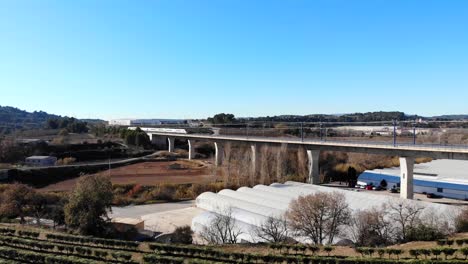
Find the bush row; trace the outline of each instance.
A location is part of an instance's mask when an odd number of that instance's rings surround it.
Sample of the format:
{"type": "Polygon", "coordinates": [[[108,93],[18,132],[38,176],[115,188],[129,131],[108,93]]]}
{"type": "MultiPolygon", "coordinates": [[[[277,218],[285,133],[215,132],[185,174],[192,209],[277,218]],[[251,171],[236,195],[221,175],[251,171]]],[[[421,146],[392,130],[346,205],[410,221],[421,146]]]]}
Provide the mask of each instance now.
{"type": "Polygon", "coordinates": [[[46,236],[47,240],[60,241],[83,244],[92,244],[101,246],[106,247],[126,249],[134,250],[139,246],[139,242],[131,241],[126,241],[110,239],[106,239],[90,237],[74,236],[70,235],[48,234],[46,236]]]}
{"type": "Polygon", "coordinates": [[[184,263],[184,259],[183,258],[173,257],[169,257],[151,254],[145,254],[143,257],[143,263],[153,264],[180,264],[184,263]]]}
{"type": "Polygon", "coordinates": [[[385,254],[388,254],[388,256],[390,259],[392,255],[399,257],[399,256],[405,252],[405,251],[401,249],[389,248],[376,248],[362,247],[359,247],[355,248],[355,251],[363,256],[367,255],[370,257],[371,257],[376,253],[378,254],[381,259],[385,254]]]}
{"type": "MultiPolygon", "coordinates": [[[[438,260],[438,256],[443,254],[446,260],[449,256],[453,256],[457,251],[465,257],[465,259],[468,258],[468,248],[464,248],[456,249],[448,247],[438,247],[440,248],[424,249],[409,249],[408,254],[416,259],[420,256],[425,256],[426,260],[430,255],[435,256],[438,260]]],[[[393,255],[398,256],[404,253],[405,251],[401,249],[387,248],[371,248],[359,247],[354,249],[363,256],[367,256],[372,257],[376,252],[381,259],[385,254],[388,254],[389,258],[393,255]]]]}
{"type": "MultiPolygon", "coordinates": [[[[156,253],[162,255],[181,256],[188,258],[197,258],[222,261],[224,262],[237,263],[284,263],[282,262],[291,263],[337,263],[337,258],[333,259],[329,258],[317,257],[285,255],[284,254],[278,255],[268,254],[270,255],[265,255],[241,253],[229,253],[223,252],[209,248],[162,244],[150,244],[148,247],[156,253]]],[[[304,248],[311,250],[314,254],[320,250],[320,247],[313,245],[308,245],[298,244],[294,245],[290,244],[274,244],[269,247],[276,249],[280,249],[285,248],[286,250],[293,249],[299,251],[305,251],[304,248]]],[[[326,245],[322,250],[329,252],[334,248],[326,245]]]]}
{"type": "Polygon", "coordinates": [[[51,252],[59,252],[63,254],[75,254],[84,257],[88,257],[95,258],[103,260],[107,260],[109,258],[112,260],[129,262],[133,256],[131,254],[123,252],[109,252],[104,250],[94,249],[83,247],[49,243],[44,241],[30,240],[18,238],[8,237],[0,237],[0,243],[7,245],[12,245],[23,249],[32,250],[39,250],[51,252]]]}
{"type": "Polygon", "coordinates": [[[0,247],[0,257],[5,258],[10,260],[14,260],[18,261],[22,263],[29,263],[60,264],[93,264],[97,262],[87,259],[82,259],[70,257],[64,257],[56,256],[52,254],[29,252],[22,250],[13,249],[4,247],[0,247]]]}
{"type": "Polygon", "coordinates": [[[414,257],[418,259],[418,256],[424,255],[426,258],[432,254],[432,255],[436,256],[436,260],[437,259],[439,255],[444,254],[446,260],[449,256],[453,256],[457,251],[461,253],[461,254],[465,256],[465,260],[468,256],[468,248],[463,248],[457,249],[459,250],[449,247],[438,247],[440,248],[424,249],[413,249],[409,250],[409,254],[414,257]]]}
{"type": "Polygon", "coordinates": [[[40,234],[39,232],[30,231],[26,231],[20,230],[19,232],[18,230],[18,235],[22,237],[38,238],[40,234]]]}
{"type": "Polygon", "coordinates": [[[441,239],[437,241],[437,244],[441,246],[448,245],[446,246],[451,246],[455,244],[459,246],[466,245],[468,245],[468,238],[464,238],[466,239],[441,239]]]}
{"type": "Polygon", "coordinates": [[[14,235],[16,231],[15,229],[7,228],[0,228],[0,234],[5,235],[14,235]]]}
{"type": "Polygon", "coordinates": [[[330,246],[319,247],[318,245],[308,244],[270,244],[269,247],[274,250],[279,250],[281,254],[284,249],[288,255],[291,249],[292,250],[296,252],[300,252],[305,253],[309,250],[313,255],[317,254],[320,250],[330,253],[334,248],[330,246]]]}
{"type": "Polygon", "coordinates": [[[12,228],[0,228],[0,234],[3,235],[15,235],[16,233],[18,234],[18,236],[35,238],[39,237],[40,233],[38,232],[31,231],[27,231],[21,230],[17,232],[17,230],[12,228]]]}

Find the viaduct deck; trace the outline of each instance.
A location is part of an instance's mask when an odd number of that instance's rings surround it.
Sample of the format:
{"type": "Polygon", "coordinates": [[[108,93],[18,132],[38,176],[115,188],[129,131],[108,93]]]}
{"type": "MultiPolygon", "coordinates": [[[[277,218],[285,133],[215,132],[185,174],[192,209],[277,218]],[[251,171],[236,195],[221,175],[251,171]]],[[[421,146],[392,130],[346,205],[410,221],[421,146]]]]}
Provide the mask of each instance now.
{"type": "Polygon", "coordinates": [[[226,135],[187,134],[167,133],[150,133],[154,136],[192,140],[224,142],[229,141],[249,143],[276,144],[282,144],[301,145],[311,150],[332,151],[352,152],[387,155],[405,157],[430,157],[436,159],[449,159],[468,160],[468,146],[464,145],[454,145],[400,144],[393,144],[373,142],[364,142],[362,141],[356,142],[324,140],[293,138],[287,137],[254,137],[226,135]]]}

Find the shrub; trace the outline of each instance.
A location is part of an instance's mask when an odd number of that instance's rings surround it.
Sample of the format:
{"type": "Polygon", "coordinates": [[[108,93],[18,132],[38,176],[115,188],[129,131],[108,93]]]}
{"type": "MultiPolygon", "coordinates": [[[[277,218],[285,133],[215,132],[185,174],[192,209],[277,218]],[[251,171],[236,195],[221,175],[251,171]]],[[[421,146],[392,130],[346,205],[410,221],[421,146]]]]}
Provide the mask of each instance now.
{"type": "Polygon", "coordinates": [[[355,250],[357,253],[361,254],[361,255],[363,258],[366,253],[365,249],[366,250],[364,247],[356,247],[355,250]]]}
{"type": "Polygon", "coordinates": [[[87,237],[67,235],[51,234],[46,234],[46,238],[49,240],[59,241],[63,241],[76,244],[93,244],[98,245],[109,248],[136,249],[139,245],[139,243],[134,241],[129,241],[117,240],[97,238],[91,237],[87,237]]]}
{"type": "Polygon", "coordinates": [[[444,254],[446,261],[448,257],[454,255],[457,250],[453,248],[447,247],[443,248],[441,250],[444,254]]]}
{"type": "Polygon", "coordinates": [[[111,253],[111,255],[114,260],[121,261],[129,261],[131,259],[132,255],[128,253],[120,252],[115,252],[111,253]]]}
{"type": "Polygon", "coordinates": [[[429,249],[419,249],[420,253],[420,254],[424,255],[427,260],[427,257],[431,255],[431,250],[429,249]]]}
{"type": "Polygon", "coordinates": [[[188,191],[188,195],[189,194],[191,199],[195,199],[197,196],[206,191],[206,187],[205,189],[204,185],[193,183],[195,184],[192,184],[188,191]]]}
{"type": "Polygon", "coordinates": [[[20,231],[18,232],[19,236],[25,237],[38,238],[40,234],[39,232],[27,231],[20,231]]]}
{"type": "Polygon", "coordinates": [[[183,259],[182,258],[170,257],[155,255],[149,254],[145,254],[143,257],[143,262],[145,263],[149,263],[154,264],[152,263],[163,264],[181,264],[183,263],[183,259]]]}
{"type": "Polygon", "coordinates": [[[468,247],[463,248],[459,249],[460,253],[464,255],[465,257],[465,261],[468,257],[468,247]]]}
{"type": "Polygon", "coordinates": [[[127,196],[130,197],[136,198],[139,193],[143,190],[145,189],[139,184],[135,184],[132,189],[128,191],[127,196]]]}
{"type": "Polygon", "coordinates": [[[456,230],[458,232],[468,232],[468,207],[466,207],[456,216],[455,220],[456,230]]]}
{"type": "Polygon", "coordinates": [[[328,245],[329,246],[325,246],[323,249],[326,253],[327,251],[327,255],[330,256],[330,253],[335,249],[333,247],[328,245]]]}
{"type": "Polygon", "coordinates": [[[420,250],[416,249],[410,249],[409,252],[410,255],[416,259],[418,259],[418,257],[421,253],[420,250]]]}
{"type": "Polygon", "coordinates": [[[0,234],[7,235],[14,235],[16,231],[15,229],[7,228],[0,228],[0,234]]]}
{"type": "Polygon", "coordinates": [[[304,254],[307,249],[307,246],[303,244],[299,244],[297,245],[296,246],[297,250],[303,253],[301,254],[304,254]]]}
{"type": "Polygon", "coordinates": [[[439,239],[438,241],[437,239],[437,244],[440,246],[446,245],[447,243],[447,239],[439,239]]]}
{"type": "Polygon", "coordinates": [[[385,249],[381,248],[377,249],[377,252],[379,256],[379,258],[383,258],[383,257],[385,253],[385,249]]]}
{"type": "Polygon", "coordinates": [[[175,185],[171,184],[165,184],[163,183],[156,187],[150,194],[151,198],[157,200],[165,200],[170,201],[174,200],[174,197],[176,189],[175,185]]]}
{"type": "Polygon", "coordinates": [[[406,240],[409,241],[434,241],[434,240],[443,238],[445,235],[440,229],[434,226],[426,225],[421,223],[414,226],[415,227],[408,228],[406,240]]]}
{"type": "Polygon", "coordinates": [[[320,248],[318,246],[314,245],[308,245],[307,248],[310,252],[312,252],[313,255],[315,255],[319,252],[320,248]]]}
{"type": "Polygon", "coordinates": [[[193,232],[190,227],[190,226],[186,225],[188,226],[177,227],[173,233],[171,238],[171,242],[181,244],[192,244],[192,238],[193,232]]]}
{"type": "Polygon", "coordinates": [[[404,253],[404,250],[400,249],[399,249],[390,248],[386,249],[386,251],[389,256],[390,259],[391,255],[396,255],[399,260],[399,256],[404,253]]]}
{"type": "Polygon", "coordinates": [[[191,198],[191,193],[190,195],[189,187],[188,187],[184,185],[179,185],[177,188],[175,193],[173,197],[174,200],[181,200],[191,198]]]}
{"type": "Polygon", "coordinates": [[[436,258],[437,261],[438,257],[442,252],[441,248],[432,248],[431,251],[432,253],[436,258]]]}

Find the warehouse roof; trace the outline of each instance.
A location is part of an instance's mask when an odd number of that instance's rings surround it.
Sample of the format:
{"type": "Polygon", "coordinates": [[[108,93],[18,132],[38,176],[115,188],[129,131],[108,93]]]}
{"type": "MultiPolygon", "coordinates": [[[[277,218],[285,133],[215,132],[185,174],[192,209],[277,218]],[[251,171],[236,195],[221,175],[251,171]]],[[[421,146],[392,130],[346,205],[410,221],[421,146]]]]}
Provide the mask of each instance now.
{"type": "MultiPolygon", "coordinates": [[[[466,191],[468,191],[468,161],[458,160],[446,160],[440,159],[425,163],[417,164],[414,165],[414,185],[438,188],[442,188],[466,191]]],[[[400,177],[400,167],[393,167],[391,168],[369,170],[362,173],[358,178],[362,180],[374,180],[377,178],[384,179],[387,181],[400,181],[395,179],[395,177],[400,177]]]]}
{"type": "MultiPolygon", "coordinates": [[[[441,180],[427,179],[423,178],[415,177],[414,181],[414,185],[419,186],[431,187],[436,188],[442,188],[455,190],[468,191],[468,183],[450,182],[441,180]]],[[[359,180],[363,181],[370,180],[380,180],[384,179],[388,182],[400,182],[400,176],[395,175],[391,175],[383,173],[375,173],[371,171],[365,171],[359,176],[359,180]]]]}
{"type": "Polygon", "coordinates": [[[52,158],[56,158],[52,156],[31,156],[26,158],[27,159],[35,159],[40,160],[52,158]]]}

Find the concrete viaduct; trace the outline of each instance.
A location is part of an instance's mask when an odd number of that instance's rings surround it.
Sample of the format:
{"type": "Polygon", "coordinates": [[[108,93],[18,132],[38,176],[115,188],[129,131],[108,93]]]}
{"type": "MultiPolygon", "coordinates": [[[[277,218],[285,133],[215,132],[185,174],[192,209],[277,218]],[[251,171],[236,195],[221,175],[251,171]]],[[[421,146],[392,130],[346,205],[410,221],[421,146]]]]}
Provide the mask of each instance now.
{"type": "Polygon", "coordinates": [[[468,146],[419,145],[409,144],[385,144],[377,143],[311,140],[307,139],[295,138],[267,137],[254,137],[223,135],[189,134],[162,133],[147,132],[151,139],[157,138],[167,138],[169,152],[174,152],[174,142],[176,138],[188,141],[189,149],[189,159],[195,158],[194,145],[194,141],[206,141],[213,142],[215,147],[215,162],[216,166],[220,165],[224,156],[223,143],[228,142],[240,142],[250,144],[252,153],[251,160],[252,172],[256,172],[258,168],[259,144],[263,144],[282,145],[287,144],[306,147],[309,162],[308,175],[309,183],[314,184],[320,184],[319,173],[319,159],[320,151],[331,151],[352,152],[374,154],[379,154],[400,157],[401,178],[400,191],[400,197],[407,199],[413,199],[413,179],[414,159],[417,157],[428,157],[436,159],[449,159],[468,160],[468,146]]]}

